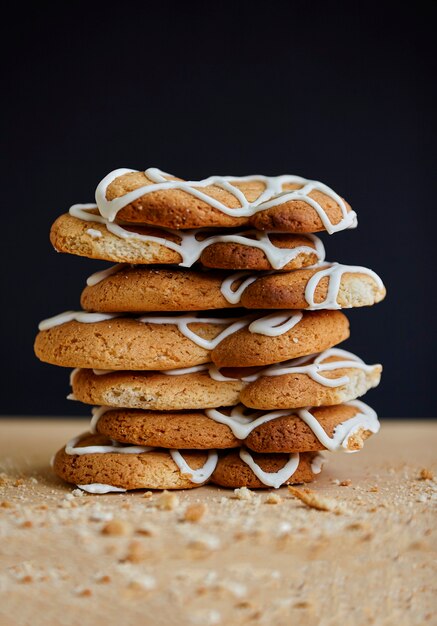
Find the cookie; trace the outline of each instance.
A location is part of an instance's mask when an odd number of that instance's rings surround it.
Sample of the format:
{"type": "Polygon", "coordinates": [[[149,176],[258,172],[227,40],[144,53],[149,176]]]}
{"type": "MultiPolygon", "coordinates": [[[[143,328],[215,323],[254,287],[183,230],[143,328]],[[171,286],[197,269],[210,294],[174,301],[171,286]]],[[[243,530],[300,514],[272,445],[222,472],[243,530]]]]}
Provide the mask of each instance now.
{"type": "Polygon", "coordinates": [[[356,452],[362,448],[366,439],[379,431],[379,423],[375,412],[367,405],[359,401],[353,401],[349,403],[334,406],[305,409],[297,409],[294,414],[281,411],[279,416],[264,422],[251,431],[244,441],[245,445],[256,452],[265,453],[276,453],[326,450],[344,450],[350,452],[356,452]]]}
{"type": "Polygon", "coordinates": [[[258,309],[261,305],[265,308],[308,309],[312,310],[323,309],[333,309],[369,306],[381,301],[385,296],[386,290],[379,276],[371,270],[364,267],[343,265],[335,263],[308,269],[301,269],[293,272],[277,273],[259,278],[247,286],[241,296],[241,302],[244,307],[258,309]]]}
{"type": "Polygon", "coordinates": [[[261,317],[257,315],[234,318],[211,318],[194,315],[165,316],[159,315],[149,315],[135,319],[114,314],[77,312],[63,313],[40,323],[34,347],[36,355],[43,361],[65,367],[111,370],[164,370],[191,367],[211,361],[211,355],[215,348],[235,334],[236,338],[220,357],[221,351],[216,358],[225,358],[223,365],[235,367],[263,365],[262,359],[267,357],[267,345],[271,342],[273,353],[269,358],[268,363],[304,355],[320,351],[329,346],[334,345],[348,336],[348,322],[340,312],[322,311],[314,313],[288,311],[261,317]],[[242,336],[237,332],[244,328],[247,332],[242,336]],[[240,351],[242,340],[246,343],[240,351]],[[248,351],[243,355],[247,343],[248,351]]]}
{"type": "Polygon", "coordinates": [[[323,450],[321,449],[356,451],[362,448],[365,440],[380,429],[376,413],[363,402],[354,401],[349,403],[330,407],[277,411],[252,411],[242,405],[221,409],[207,409],[203,411],[150,411],[104,407],[94,410],[90,429],[121,443],[175,449],[224,449],[244,445],[258,452],[290,453],[323,450]]]}
{"type": "MultiPolygon", "coordinates": [[[[210,361],[210,349],[202,347],[181,333],[175,324],[147,324],[132,318],[115,318],[96,322],[84,323],[74,320],[39,331],[35,341],[35,353],[40,360],[59,366],[76,368],[120,370],[163,370],[196,366],[210,361]]],[[[190,327],[201,337],[207,340],[212,339],[222,332],[224,326],[215,324],[194,323],[190,327]]]]}
{"type": "Polygon", "coordinates": [[[298,408],[304,406],[329,406],[343,403],[363,395],[370,389],[377,386],[380,381],[382,366],[378,364],[374,365],[367,365],[354,354],[335,348],[326,351],[314,357],[304,358],[275,365],[243,378],[248,384],[241,389],[240,396],[241,402],[247,406],[258,409],[275,409],[298,408]]]}
{"type": "Polygon", "coordinates": [[[248,327],[243,328],[223,339],[211,353],[211,358],[217,367],[246,367],[266,365],[320,352],[341,342],[349,337],[349,323],[345,315],[339,311],[317,311],[313,312],[296,312],[292,314],[273,314],[262,319],[270,326],[264,332],[271,332],[273,336],[257,333],[257,324],[252,324],[248,327]],[[275,329],[282,333],[275,336],[275,329]]]}
{"type": "Polygon", "coordinates": [[[172,375],[172,369],[166,373],[153,371],[149,372],[122,371],[116,372],[110,372],[103,375],[90,369],[81,369],[76,371],[72,377],[72,390],[75,399],[88,404],[163,411],[173,410],[196,409],[233,405],[239,403],[239,393],[245,384],[241,380],[227,381],[218,381],[211,378],[208,371],[207,366],[198,366],[191,372],[172,375]]]}
{"type": "Polygon", "coordinates": [[[185,452],[181,455],[175,451],[131,448],[131,453],[128,447],[118,446],[104,436],[86,433],[70,442],[55,455],[53,462],[53,469],[58,476],[67,482],[75,484],[87,491],[94,493],[104,493],[110,491],[120,491],[136,489],[188,489],[204,484],[209,478],[217,463],[217,454],[210,452],[185,452]],[[80,448],[87,448],[87,453],[80,452],[80,448]]]}
{"type": "Polygon", "coordinates": [[[111,172],[99,184],[96,190],[96,201],[101,215],[111,221],[116,218],[125,222],[152,224],[174,229],[186,229],[212,227],[225,228],[251,224],[259,230],[277,230],[287,232],[305,233],[326,230],[330,232],[356,226],[356,216],[348,204],[329,187],[321,183],[294,176],[267,177],[263,176],[229,177],[214,176],[199,182],[187,182],[154,168],[150,168],[144,172],[122,169],[111,172]]]}
{"type": "Polygon", "coordinates": [[[117,272],[108,274],[111,270],[92,275],[88,280],[88,285],[81,294],[81,305],[87,311],[108,312],[182,311],[194,311],[211,309],[228,308],[234,306],[225,298],[220,289],[226,274],[212,271],[197,271],[184,269],[148,268],[121,266],[117,272]]]}
{"type": "Polygon", "coordinates": [[[277,488],[283,485],[304,483],[313,481],[316,476],[320,471],[320,463],[317,453],[308,452],[299,455],[275,454],[268,455],[252,453],[244,449],[233,451],[221,455],[211,478],[211,482],[222,487],[233,488],[246,487],[252,489],[273,487],[277,488]]]}
{"type": "Polygon", "coordinates": [[[119,442],[151,447],[207,450],[213,448],[222,449],[238,447],[242,444],[233,434],[229,427],[211,419],[202,411],[147,411],[123,409],[95,413],[97,418],[93,422],[96,432],[119,442]]]}
{"type": "Polygon", "coordinates": [[[113,223],[95,214],[96,210],[76,207],[69,209],[74,213],[62,215],[52,225],[50,236],[51,242],[55,249],[60,252],[121,263],[144,264],[176,264],[189,268],[199,261],[208,267],[259,270],[269,269],[288,270],[303,267],[324,260],[325,254],[322,242],[314,235],[273,234],[250,230],[238,231],[219,231],[205,230],[175,231],[143,226],[113,223]]]}
{"type": "Polygon", "coordinates": [[[56,251],[94,259],[99,259],[117,263],[150,264],[178,264],[182,262],[182,255],[169,247],[169,242],[177,243],[181,239],[176,235],[151,228],[135,226],[131,227],[127,226],[119,227],[112,225],[113,232],[109,231],[107,225],[92,221],[85,221],[69,214],[65,214],[58,217],[51,227],[50,240],[56,251]],[[153,239],[158,237],[158,242],[153,239]]]}
{"type": "Polygon", "coordinates": [[[236,270],[292,270],[311,265],[323,261],[325,257],[325,251],[321,240],[313,235],[296,235],[285,233],[264,233],[250,230],[236,236],[224,235],[221,241],[213,242],[202,251],[200,258],[201,263],[206,267],[236,270]]]}

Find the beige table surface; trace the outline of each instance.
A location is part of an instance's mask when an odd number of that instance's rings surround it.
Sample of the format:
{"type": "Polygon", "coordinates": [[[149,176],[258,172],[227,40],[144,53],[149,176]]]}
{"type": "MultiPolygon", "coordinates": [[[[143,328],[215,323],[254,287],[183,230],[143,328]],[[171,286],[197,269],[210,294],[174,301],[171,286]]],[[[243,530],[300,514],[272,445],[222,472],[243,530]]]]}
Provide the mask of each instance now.
{"type": "Polygon", "coordinates": [[[143,492],[99,496],[83,495],[53,476],[47,464],[53,452],[72,436],[86,429],[87,420],[0,419],[0,556],[0,625],[106,624],[207,625],[224,624],[395,625],[436,624],[436,522],[437,480],[420,478],[422,470],[436,470],[437,428],[436,422],[385,421],[380,434],[369,441],[361,454],[330,454],[328,466],[311,488],[347,507],[343,515],[308,508],[283,488],[276,492],[281,498],[280,503],[268,503],[270,491],[251,492],[248,499],[239,499],[233,491],[210,487],[177,493],[174,503],[157,492],[146,498],[143,492]],[[206,512],[198,522],[184,520],[186,507],[193,503],[206,504],[206,512]]]}

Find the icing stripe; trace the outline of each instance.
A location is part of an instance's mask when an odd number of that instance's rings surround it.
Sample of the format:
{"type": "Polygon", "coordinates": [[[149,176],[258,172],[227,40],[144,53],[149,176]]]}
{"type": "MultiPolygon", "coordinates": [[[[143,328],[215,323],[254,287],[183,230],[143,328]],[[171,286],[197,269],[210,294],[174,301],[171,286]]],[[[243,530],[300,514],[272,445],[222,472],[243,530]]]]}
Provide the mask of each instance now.
{"type": "Polygon", "coordinates": [[[328,233],[333,233],[346,228],[354,228],[357,224],[357,219],[355,211],[348,212],[344,200],[328,186],[318,181],[309,180],[302,177],[291,175],[284,175],[273,177],[254,175],[242,177],[220,176],[213,176],[200,181],[190,181],[168,180],[172,176],[156,168],[150,168],[145,171],[145,175],[153,183],[145,185],[112,200],[107,199],[107,188],[117,178],[126,174],[138,171],[125,168],[121,168],[110,172],[97,186],[95,197],[100,214],[112,223],[122,208],[144,196],[157,191],[170,190],[180,190],[185,192],[227,215],[235,217],[251,216],[258,212],[266,210],[294,200],[304,201],[316,211],[328,233]],[[323,207],[314,199],[308,195],[315,190],[325,194],[337,203],[341,210],[342,216],[337,224],[332,223],[323,207]],[[211,185],[217,186],[232,194],[241,206],[237,208],[230,208],[216,199],[204,193],[202,189],[211,185]],[[260,182],[265,185],[265,189],[255,201],[249,202],[242,191],[236,186],[231,183],[260,182]],[[294,184],[301,185],[300,189],[283,191],[283,184],[294,184]]]}
{"type": "Polygon", "coordinates": [[[273,411],[265,413],[258,411],[252,411],[241,405],[233,407],[229,416],[217,409],[206,409],[205,413],[210,419],[228,426],[236,438],[242,440],[246,439],[254,429],[261,425],[277,418],[289,416],[297,416],[309,427],[315,436],[326,449],[332,451],[343,449],[348,452],[349,438],[361,429],[375,433],[379,432],[380,425],[375,411],[361,401],[355,400],[344,403],[344,405],[352,406],[358,409],[358,413],[351,418],[337,425],[334,430],[332,438],[327,434],[317,419],[311,412],[309,408],[273,411]]]}
{"type": "Polygon", "coordinates": [[[78,488],[89,493],[94,494],[104,494],[112,492],[126,492],[126,489],[106,484],[100,483],[93,483],[89,484],[76,485],[78,488]]]}
{"type": "Polygon", "coordinates": [[[122,239],[129,239],[158,244],[176,252],[183,258],[179,265],[183,267],[190,267],[199,260],[203,251],[214,243],[235,243],[249,247],[261,249],[274,269],[281,269],[301,253],[316,254],[319,263],[325,259],[324,247],[320,239],[312,234],[304,235],[314,243],[314,248],[309,245],[300,246],[295,248],[279,248],[272,243],[269,236],[273,231],[263,232],[255,230],[247,230],[235,233],[213,235],[199,240],[199,235],[203,237],[206,231],[199,229],[182,230],[161,229],[157,226],[152,229],[162,232],[162,236],[140,234],[134,231],[127,230],[120,224],[111,222],[100,215],[93,213],[97,206],[76,204],[69,208],[69,214],[78,219],[101,224],[112,234],[122,239]],[[172,241],[167,235],[175,236],[178,241],[172,241]]]}
{"type": "Polygon", "coordinates": [[[259,465],[254,460],[248,449],[240,448],[239,455],[242,461],[247,464],[260,481],[266,486],[271,487],[278,488],[292,476],[296,471],[299,465],[300,456],[299,453],[290,454],[289,459],[285,465],[277,473],[270,473],[263,471],[259,465]]]}
{"type": "Polygon", "coordinates": [[[200,484],[208,480],[216,468],[218,461],[218,453],[214,450],[209,450],[207,460],[201,468],[194,470],[189,466],[181,454],[178,450],[169,450],[170,455],[182,474],[188,476],[191,482],[196,484],[200,484]]]}

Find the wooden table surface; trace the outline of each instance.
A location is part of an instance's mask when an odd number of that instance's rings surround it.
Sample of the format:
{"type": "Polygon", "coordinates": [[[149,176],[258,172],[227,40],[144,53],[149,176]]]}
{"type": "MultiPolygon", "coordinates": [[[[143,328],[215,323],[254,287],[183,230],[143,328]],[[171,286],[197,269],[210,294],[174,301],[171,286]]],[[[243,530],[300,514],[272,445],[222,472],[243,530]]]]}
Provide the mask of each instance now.
{"type": "Polygon", "coordinates": [[[384,421],[380,434],[368,441],[364,450],[357,454],[327,454],[329,462],[313,487],[315,493],[329,498],[329,507],[342,506],[343,514],[309,508],[283,488],[273,493],[281,498],[270,498],[271,491],[240,493],[208,486],[171,496],[140,492],[99,496],[86,495],[54,477],[48,465],[51,455],[71,437],[87,429],[88,421],[75,419],[0,419],[0,551],[2,565],[0,575],[0,625],[114,624],[203,625],[227,624],[390,625],[436,624],[436,557],[435,508],[437,501],[437,483],[434,478],[437,443],[437,424],[431,421],[384,421]],[[203,515],[198,521],[186,521],[185,510],[194,503],[203,515]]]}

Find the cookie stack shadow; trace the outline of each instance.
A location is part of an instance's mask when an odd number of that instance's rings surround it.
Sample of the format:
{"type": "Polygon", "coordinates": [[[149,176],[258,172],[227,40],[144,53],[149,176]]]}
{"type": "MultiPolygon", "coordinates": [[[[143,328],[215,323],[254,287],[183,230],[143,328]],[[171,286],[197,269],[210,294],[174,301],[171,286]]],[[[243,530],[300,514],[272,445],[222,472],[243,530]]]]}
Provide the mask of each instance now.
{"type": "Polygon", "coordinates": [[[312,481],[322,469],[325,451],[359,451],[368,437],[380,430],[376,412],[357,398],[379,384],[382,366],[365,364],[358,356],[335,347],[349,337],[349,321],[340,309],[374,305],[386,296],[382,280],[369,268],[326,262],[324,247],[316,232],[332,233],[356,226],[356,214],[346,202],[326,185],[294,176],[212,177],[203,181],[187,182],[153,168],[142,172],[122,169],[112,172],[96,187],[96,205],[75,205],[52,225],[51,240],[57,251],[109,261],[117,264],[90,276],[81,296],[82,311],[68,311],[41,322],[34,352],[42,361],[72,369],[70,399],[93,406],[90,431],[71,440],[52,459],[55,474],[91,493],[145,489],[185,489],[209,483],[225,487],[265,488],[312,481]]]}

